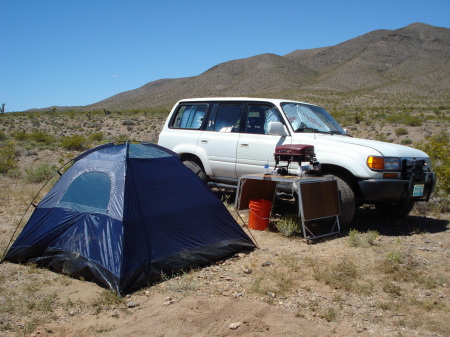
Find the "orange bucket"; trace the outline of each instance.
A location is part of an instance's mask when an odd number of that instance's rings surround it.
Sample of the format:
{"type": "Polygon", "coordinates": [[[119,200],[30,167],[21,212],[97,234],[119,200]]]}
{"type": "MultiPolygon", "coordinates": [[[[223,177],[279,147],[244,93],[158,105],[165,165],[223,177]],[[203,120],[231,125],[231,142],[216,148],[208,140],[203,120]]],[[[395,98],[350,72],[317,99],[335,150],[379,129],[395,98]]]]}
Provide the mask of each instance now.
{"type": "Polygon", "coordinates": [[[250,200],[249,205],[250,210],[248,227],[252,229],[259,230],[264,230],[268,228],[272,204],[272,202],[267,200],[261,199],[256,199],[254,200],[250,200]]]}

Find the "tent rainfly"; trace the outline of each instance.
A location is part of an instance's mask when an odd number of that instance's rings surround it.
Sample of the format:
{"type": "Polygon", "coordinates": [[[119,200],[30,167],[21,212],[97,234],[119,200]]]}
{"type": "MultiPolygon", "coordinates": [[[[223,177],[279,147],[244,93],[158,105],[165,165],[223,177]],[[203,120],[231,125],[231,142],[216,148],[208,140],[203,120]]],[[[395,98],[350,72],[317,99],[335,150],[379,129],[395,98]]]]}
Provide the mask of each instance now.
{"type": "Polygon", "coordinates": [[[134,144],[128,142],[119,144],[111,143],[94,148],[76,157],[73,164],[63,175],[38,205],[20,234],[6,254],[5,260],[18,263],[30,261],[58,272],[94,281],[120,293],[125,293],[159,280],[162,274],[170,275],[185,269],[206,265],[239,252],[255,249],[255,245],[234,219],[223,204],[200,179],[183,164],[176,153],[157,145],[143,142],[134,144]]]}

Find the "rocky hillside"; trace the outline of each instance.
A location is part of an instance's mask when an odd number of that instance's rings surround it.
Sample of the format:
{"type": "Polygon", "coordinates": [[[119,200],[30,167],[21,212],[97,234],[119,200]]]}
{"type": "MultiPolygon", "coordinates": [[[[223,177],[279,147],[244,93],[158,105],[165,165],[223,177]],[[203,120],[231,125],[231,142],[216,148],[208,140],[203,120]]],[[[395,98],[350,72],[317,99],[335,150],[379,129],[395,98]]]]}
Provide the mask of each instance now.
{"type": "Polygon", "coordinates": [[[304,51],[298,50],[284,56],[316,71],[320,74],[312,83],[303,87],[311,89],[341,91],[366,90],[382,93],[407,93],[427,95],[440,95],[447,94],[450,82],[450,69],[449,65],[450,57],[450,29],[440,28],[419,23],[415,23],[404,28],[392,31],[388,30],[378,30],[331,47],[304,51]]]}
{"type": "Polygon", "coordinates": [[[139,88],[118,94],[94,104],[79,108],[92,110],[107,109],[111,110],[134,109],[168,108],[180,99],[188,97],[237,96],[276,97],[310,101],[322,104],[325,96],[334,100],[354,104],[373,105],[376,100],[380,104],[419,104],[428,100],[438,105],[448,105],[450,81],[450,29],[437,27],[419,23],[415,23],[397,30],[378,30],[357,37],[334,46],[305,50],[297,50],[283,56],[272,54],[263,54],[248,58],[230,61],[215,66],[198,76],[174,79],[163,79],[151,82],[139,88]]]}

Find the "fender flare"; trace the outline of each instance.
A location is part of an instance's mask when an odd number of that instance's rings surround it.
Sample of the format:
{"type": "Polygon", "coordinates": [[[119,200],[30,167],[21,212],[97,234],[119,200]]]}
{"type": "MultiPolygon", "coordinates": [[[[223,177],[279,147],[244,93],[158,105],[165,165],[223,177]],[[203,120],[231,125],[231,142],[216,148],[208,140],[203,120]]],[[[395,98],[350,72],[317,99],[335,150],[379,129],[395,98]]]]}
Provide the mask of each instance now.
{"type": "Polygon", "coordinates": [[[180,155],[181,159],[186,158],[193,158],[197,159],[202,166],[207,176],[209,176],[213,175],[210,163],[207,155],[205,151],[202,149],[195,146],[182,144],[184,145],[173,147],[173,151],[180,155]]]}

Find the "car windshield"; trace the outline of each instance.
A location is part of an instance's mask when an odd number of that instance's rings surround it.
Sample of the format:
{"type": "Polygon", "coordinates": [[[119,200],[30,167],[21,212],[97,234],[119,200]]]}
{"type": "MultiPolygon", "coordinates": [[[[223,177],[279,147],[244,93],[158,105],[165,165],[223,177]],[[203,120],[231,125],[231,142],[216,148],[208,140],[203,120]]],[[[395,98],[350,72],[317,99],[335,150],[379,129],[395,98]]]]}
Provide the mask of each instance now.
{"type": "Polygon", "coordinates": [[[314,132],[334,134],[344,134],[344,130],[333,118],[326,110],[320,107],[312,105],[299,103],[282,103],[281,105],[295,133],[296,132],[314,132]]]}

